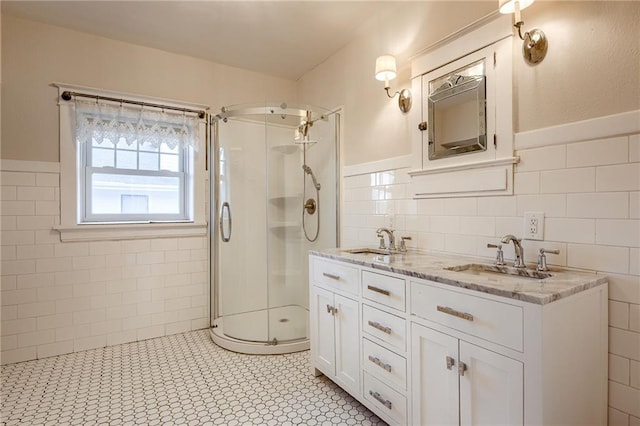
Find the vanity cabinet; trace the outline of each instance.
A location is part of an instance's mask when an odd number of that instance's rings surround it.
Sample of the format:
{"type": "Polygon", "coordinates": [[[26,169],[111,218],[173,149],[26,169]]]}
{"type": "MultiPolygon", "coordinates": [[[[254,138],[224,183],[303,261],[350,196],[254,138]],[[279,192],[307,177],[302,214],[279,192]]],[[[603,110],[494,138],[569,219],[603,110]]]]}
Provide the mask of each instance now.
{"type": "Polygon", "coordinates": [[[357,269],[327,262],[319,261],[310,265],[312,277],[317,274],[310,292],[312,300],[310,306],[311,324],[311,338],[313,342],[312,361],[315,367],[350,393],[360,393],[361,376],[358,339],[360,335],[359,316],[360,309],[358,301],[344,295],[350,291],[358,291],[357,269]]]}
{"type": "Polygon", "coordinates": [[[502,425],[522,425],[524,420],[523,401],[523,367],[522,363],[451,336],[417,324],[412,324],[412,373],[413,381],[412,390],[413,414],[414,424],[426,425],[474,425],[479,424],[502,425]]]}
{"type": "Polygon", "coordinates": [[[311,363],[316,374],[323,373],[391,425],[538,425],[555,424],[574,425],[607,424],[607,350],[608,294],[605,278],[555,271],[553,279],[526,281],[516,278],[465,278],[443,269],[448,261],[434,256],[397,257],[400,266],[378,263],[365,257],[330,258],[312,254],[310,258],[311,312],[311,363]]]}

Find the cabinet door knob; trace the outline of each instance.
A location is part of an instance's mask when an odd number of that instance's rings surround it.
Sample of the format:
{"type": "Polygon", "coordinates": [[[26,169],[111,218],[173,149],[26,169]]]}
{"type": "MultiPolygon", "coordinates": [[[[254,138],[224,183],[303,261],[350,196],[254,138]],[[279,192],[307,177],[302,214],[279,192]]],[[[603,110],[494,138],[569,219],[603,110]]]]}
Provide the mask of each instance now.
{"type": "Polygon", "coordinates": [[[465,372],[466,371],[468,370],[467,365],[463,362],[459,362],[458,368],[458,372],[460,376],[464,376],[465,372]]]}
{"type": "Polygon", "coordinates": [[[448,370],[452,370],[452,369],[455,364],[455,359],[449,356],[447,356],[446,359],[446,365],[448,370]]]}
{"type": "Polygon", "coordinates": [[[428,127],[428,125],[426,121],[418,124],[418,129],[421,131],[426,131],[428,127]]]}

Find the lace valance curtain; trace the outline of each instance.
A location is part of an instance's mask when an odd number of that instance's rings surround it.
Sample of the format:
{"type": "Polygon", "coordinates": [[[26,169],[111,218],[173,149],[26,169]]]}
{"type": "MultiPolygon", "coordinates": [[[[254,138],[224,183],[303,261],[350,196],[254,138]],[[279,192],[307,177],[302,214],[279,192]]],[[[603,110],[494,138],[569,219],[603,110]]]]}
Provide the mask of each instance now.
{"type": "Polygon", "coordinates": [[[199,142],[198,131],[198,117],[191,114],[168,112],[154,108],[132,107],[125,105],[114,105],[101,102],[88,102],[75,99],[76,125],[76,141],[80,144],[91,144],[94,139],[99,145],[108,140],[113,143],[124,140],[129,146],[137,142],[140,146],[157,148],[164,144],[171,149],[188,146],[197,151],[199,142]]]}

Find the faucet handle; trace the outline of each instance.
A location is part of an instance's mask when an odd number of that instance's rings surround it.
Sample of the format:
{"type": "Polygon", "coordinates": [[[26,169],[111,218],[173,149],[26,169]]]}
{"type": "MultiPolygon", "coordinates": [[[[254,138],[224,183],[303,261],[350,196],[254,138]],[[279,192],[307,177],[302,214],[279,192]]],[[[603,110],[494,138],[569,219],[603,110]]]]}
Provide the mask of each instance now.
{"type": "Polygon", "coordinates": [[[403,252],[405,252],[407,251],[406,242],[407,240],[411,241],[412,239],[412,237],[408,236],[403,236],[402,238],[401,236],[401,241],[399,250],[403,252]]]}
{"type": "Polygon", "coordinates": [[[488,243],[486,248],[496,248],[497,250],[495,264],[497,266],[504,266],[505,264],[504,259],[504,255],[502,249],[502,244],[496,244],[488,243]]]}
{"type": "Polygon", "coordinates": [[[538,260],[536,270],[541,271],[548,271],[548,270],[545,253],[553,254],[557,254],[556,255],[560,253],[559,249],[550,249],[540,248],[539,251],[538,260]]]}

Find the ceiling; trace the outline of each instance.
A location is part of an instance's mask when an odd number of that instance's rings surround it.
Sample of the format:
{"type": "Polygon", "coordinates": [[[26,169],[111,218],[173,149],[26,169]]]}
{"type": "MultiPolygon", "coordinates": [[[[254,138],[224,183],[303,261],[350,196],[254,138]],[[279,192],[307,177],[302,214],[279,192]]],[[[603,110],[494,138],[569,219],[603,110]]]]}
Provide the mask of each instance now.
{"type": "MultiPolygon", "coordinates": [[[[298,79],[349,43],[370,23],[382,26],[392,8],[397,11],[400,1],[327,1],[323,0],[307,1],[266,0],[258,1],[214,1],[210,0],[136,1],[11,1],[1,0],[2,13],[95,34],[106,37],[204,59],[219,63],[293,80],[298,79]]],[[[430,40],[412,40],[419,43],[432,42],[460,28],[460,19],[469,19],[467,23],[484,15],[488,7],[474,11],[474,17],[469,17],[469,3],[452,1],[431,1],[409,2],[402,5],[409,15],[416,5],[426,6],[425,10],[440,18],[428,25],[433,28],[430,40]]],[[[380,32],[392,33],[404,29],[395,27],[380,32]]],[[[418,25],[423,26],[424,16],[420,14],[418,25]]],[[[496,8],[492,1],[490,8],[496,8]]]]}

